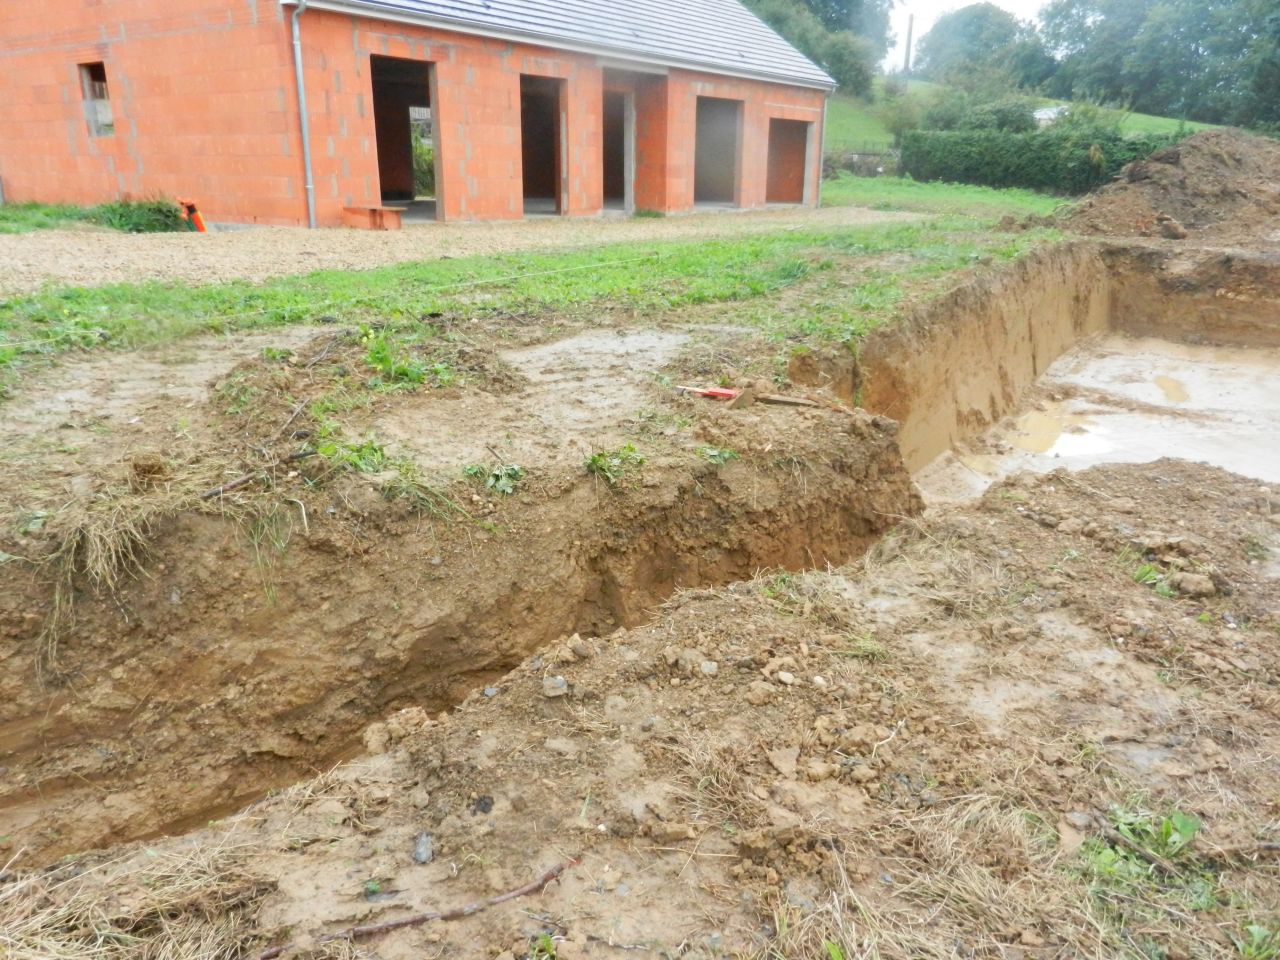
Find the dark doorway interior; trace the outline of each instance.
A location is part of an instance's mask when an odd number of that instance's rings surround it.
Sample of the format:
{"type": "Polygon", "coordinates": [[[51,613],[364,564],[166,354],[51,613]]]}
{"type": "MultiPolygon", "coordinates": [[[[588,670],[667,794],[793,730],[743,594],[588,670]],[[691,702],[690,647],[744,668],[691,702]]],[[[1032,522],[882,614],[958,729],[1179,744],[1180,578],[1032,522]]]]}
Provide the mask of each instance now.
{"type": "Polygon", "coordinates": [[[605,92],[604,97],[603,140],[603,165],[604,198],[606,207],[622,209],[626,202],[626,117],[627,95],[619,92],[605,92]]]}
{"type": "Polygon", "coordinates": [[[766,201],[770,203],[784,203],[799,204],[804,202],[809,137],[811,124],[807,122],[773,118],[769,124],[768,157],[766,201]]]}
{"type": "Polygon", "coordinates": [[[694,203],[738,205],[737,189],[741,136],[742,101],[699,96],[697,102],[696,123],[694,203]]]}
{"type": "Polygon", "coordinates": [[[562,213],[561,174],[562,163],[560,138],[564,82],[558,79],[521,75],[521,135],[523,192],[525,213],[562,213]]]}
{"type": "Polygon", "coordinates": [[[421,61],[373,55],[371,59],[372,97],[381,198],[383,204],[405,205],[420,197],[435,196],[435,149],[431,121],[431,63],[421,61]],[[415,167],[415,139],[419,140],[415,167]]]}

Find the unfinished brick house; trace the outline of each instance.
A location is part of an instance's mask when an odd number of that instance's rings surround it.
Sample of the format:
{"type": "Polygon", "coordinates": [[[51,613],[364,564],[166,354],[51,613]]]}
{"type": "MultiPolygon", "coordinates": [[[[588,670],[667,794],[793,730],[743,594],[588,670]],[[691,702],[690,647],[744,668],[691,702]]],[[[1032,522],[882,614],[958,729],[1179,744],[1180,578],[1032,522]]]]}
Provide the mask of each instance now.
{"type": "Polygon", "coordinates": [[[834,81],[734,0],[50,0],[0,4],[0,185],[6,200],[86,203],[156,195],[193,197],[211,222],[337,225],[353,212],[409,204],[414,214],[448,220],[521,218],[532,212],[590,217],[609,209],[684,212],[703,204],[750,208],[772,203],[817,203],[824,105],[834,81]],[[432,201],[415,203],[410,116],[428,117],[437,189],[432,201]]]}

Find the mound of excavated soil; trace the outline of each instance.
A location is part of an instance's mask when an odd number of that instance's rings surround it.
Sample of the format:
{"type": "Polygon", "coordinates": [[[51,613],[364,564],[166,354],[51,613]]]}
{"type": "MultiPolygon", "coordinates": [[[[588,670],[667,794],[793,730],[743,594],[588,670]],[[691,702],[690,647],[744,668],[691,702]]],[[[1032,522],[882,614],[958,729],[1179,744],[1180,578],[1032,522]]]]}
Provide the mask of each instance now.
{"type": "Polygon", "coordinates": [[[1237,957],[1231,938],[1280,910],[1274,807],[1280,788],[1280,643],[1280,490],[1193,463],[1166,462],[1011,479],[971,505],[901,528],[860,563],[824,572],[779,575],[679,596],[647,627],[564,638],[444,715],[409,707],[365,730],[366,755],[191,837],[117,851],[108,862],[79,859],[0,882],[0,921],[21,956],[100,957],[84,945],[110,928],[139,938],[108,956],[186,956],[181,947],[200,942],[205,955],[256,956],[269,944],[294,943],[293,957],[352,956],[321,939],[346,928],[453,910],[452,917],[361,936],[359,955],[384,958],[783,957],[1116,957],[1237,957]]]}
{"type": "Polygon", "coordinates": [[[1280,240],[1280,142],[1232,130],[1212,130],[1199,133],[1177,145],[1154,153],[1149,159],[1128,164],[1114,182],[1092,194],[1070,218],[1070,225],[1079,231],[1116,236],[1162,236],[1158,217],[1169,216],[1183,225],[1193,239],[1200,237],[1233,241],[1280,240]]]}

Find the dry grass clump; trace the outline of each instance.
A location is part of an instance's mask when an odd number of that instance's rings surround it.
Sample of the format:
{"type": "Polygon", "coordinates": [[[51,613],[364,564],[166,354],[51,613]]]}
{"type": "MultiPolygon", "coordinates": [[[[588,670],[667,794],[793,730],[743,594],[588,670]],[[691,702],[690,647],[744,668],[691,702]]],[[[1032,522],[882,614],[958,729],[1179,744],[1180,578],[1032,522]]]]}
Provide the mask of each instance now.
{"type": "Polygon", "coordinates": [[[1098,958],[1116,956],[1099,934],[1100,920],[1091,914],[1086,891],[1059,870],[1051,832],[1033,817],[988,795],[963,798],[943,809],[901,819],[875,833],[879,842],[900,852],[886,861],[893,885],[874,899],[857,893],[839,856],[834,859],[836,880],[825,902],[807,912],[783,903],[774,909],[775,938],[758,960],[951,960],[964,956],[1005,956],[1010,947],[1035,948],[1048,941],[1046,919],[1052,918],[1053,933],[1070,944],[1065,956],[1098,958]]]}
{"type": "Polygon", "coordinates": [[[1021,600],[1027,586],[996,557],[986,555],[983,544],[963,540],[958,534],[935,523],[931,525],[917,519],[906,519],[863,556],[855,571],[871,588],[866,592],[902,593],[902,583],[913,584],[911,593],[938,606],[950,618],[977,621],[1007,608],[1021,600]]]}
{"type": "Polygon", "coordinates": [[[744,829],[758,828],[770,822],[764,803],[755,795],[751,784],[743,772],[747,765],[747,758],[731,746],[711,743],[705,736],[688,733],[669,749],[679,766],[678,795],[694,820],[718,825],[731,824],[744,829]]]}
{"type": "Polygon", "coordinates": [[[228,834],[216,841],[172,851],[138,851],[125,858],[87,866],[82,861],[0,879],[0,955],[9,960],[225,960],[244,957],[253,940],[251,920],[261,899],[273,886],[248,872],[246,850],[228,834]]]}
{"type": "Polygon", "coordinates": [[[228,516],[245,525],[253,540],[253,522],[263,511],[242,497],[204,497],[214,477],[235,470],[228,462],[220,468],[206,464],[177,471],[171,464],[160,473],[150,460],[141,465],[133,463],[127,485],[107,487],[93,496],[71,501],[59,511],[49,529],[58,544],[39,564],[50,572],[54,597],[40,635],[42,670],[56,669],[58,640],[74,625],[77,592],[83,587],[111,596],[128,580],[143,574],[148,546],[161,521],[192,510],[228,516]]]}

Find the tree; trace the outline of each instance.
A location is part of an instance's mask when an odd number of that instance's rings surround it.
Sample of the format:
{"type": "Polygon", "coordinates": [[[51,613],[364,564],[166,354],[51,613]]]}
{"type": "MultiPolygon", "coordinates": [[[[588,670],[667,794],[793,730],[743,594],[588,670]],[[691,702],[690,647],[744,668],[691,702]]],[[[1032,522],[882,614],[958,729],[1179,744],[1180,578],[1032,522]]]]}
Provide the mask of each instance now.
{"type": "Polygon", "coordinates": [[[1269,123],[1280,121],[1280,108],[1275,92],[1280,73],[1280,0],[1054,0],[1042,10],[1042,33],[1050,52],[1058,58],[1058,68],[1048,88],[1054,95],[1126,105],[1138,111],[1214,122],[1269,123]]]}
{"type": "Polygon", "coordinates": [[[916,67],[919,74],[941,81],[948,81],[977,70],[996,71],[1007,75],[1008,84],[1020,86],[1036,86],[1047,80],[1056,67],[1034,27],[991,3],[984,2],[970,5],[940,17],[931,30],[921,38],[916,55],[916,67]]]}
{"type": "Polygon", "coordinates": [[[881,58],[887,52],[890,40],[890,16],[895,0],[804,0],[807,6],[830,31],[847,30],[869,42],[881,58]]]}
{"type": "Polygon", "coordinates": [[[812,60],[824,68],[838,83],[842,92],[863,96],[869,92],[878,56],[869,42],[847,30],[830,31],[802,0],[745,0],[747,6],[776,31],[812,60]]]}

